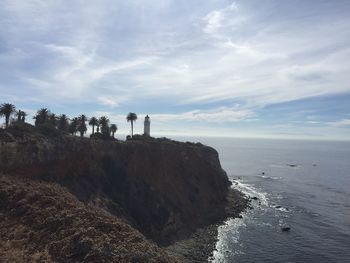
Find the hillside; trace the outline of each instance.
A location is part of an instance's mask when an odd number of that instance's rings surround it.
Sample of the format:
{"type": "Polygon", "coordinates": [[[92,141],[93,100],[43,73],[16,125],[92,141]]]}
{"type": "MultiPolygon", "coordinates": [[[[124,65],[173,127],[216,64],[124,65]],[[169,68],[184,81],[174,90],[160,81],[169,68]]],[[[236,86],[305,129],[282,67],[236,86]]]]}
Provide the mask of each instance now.
{"type": "Polygon", "coordinates": [[[144,236],[128,224],[98,208],[86,205],[80,202],[63,188],[51,183],[47,183],[1,175],[0,180],[0,261],[12,263],[35,262],[132,262],[178,262],[170,257],[154,244],[146,240],[144,236]]]}

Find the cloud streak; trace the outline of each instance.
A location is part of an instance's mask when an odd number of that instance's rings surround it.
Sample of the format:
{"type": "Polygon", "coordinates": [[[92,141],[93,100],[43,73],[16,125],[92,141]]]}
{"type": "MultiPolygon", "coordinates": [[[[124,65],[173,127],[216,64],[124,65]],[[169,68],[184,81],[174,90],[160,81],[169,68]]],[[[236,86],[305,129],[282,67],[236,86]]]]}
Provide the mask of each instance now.
{"type": "Polygon", "coordinates": [[[333,126],[337,126],[344,127],[348,126],[349,128],[350,124],[350,119],[343,119],[341,120],[328,123],[333,126]]]}

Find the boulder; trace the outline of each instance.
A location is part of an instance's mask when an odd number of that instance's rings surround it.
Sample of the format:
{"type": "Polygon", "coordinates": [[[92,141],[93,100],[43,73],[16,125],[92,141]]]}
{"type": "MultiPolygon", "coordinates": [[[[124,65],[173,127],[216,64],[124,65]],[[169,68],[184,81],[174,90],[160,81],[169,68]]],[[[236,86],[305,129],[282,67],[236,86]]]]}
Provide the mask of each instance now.
{"type": "Polygon", "coordinates": [[[284,226],[280,229],[284,232],[287,232],[291,230],[291,227],[287,226],[284,226]]]}

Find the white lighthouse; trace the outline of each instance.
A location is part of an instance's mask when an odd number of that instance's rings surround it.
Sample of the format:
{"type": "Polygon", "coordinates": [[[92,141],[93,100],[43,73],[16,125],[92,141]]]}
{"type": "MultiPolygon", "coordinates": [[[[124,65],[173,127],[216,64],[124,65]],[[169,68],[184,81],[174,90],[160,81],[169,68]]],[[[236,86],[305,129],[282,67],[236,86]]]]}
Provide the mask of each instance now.
{"type": "Polygon", "coordinates": [[[150,119],[148,115],[145,117],[144,124],[144,135],[146,136],[150,136],[150,119]]]}

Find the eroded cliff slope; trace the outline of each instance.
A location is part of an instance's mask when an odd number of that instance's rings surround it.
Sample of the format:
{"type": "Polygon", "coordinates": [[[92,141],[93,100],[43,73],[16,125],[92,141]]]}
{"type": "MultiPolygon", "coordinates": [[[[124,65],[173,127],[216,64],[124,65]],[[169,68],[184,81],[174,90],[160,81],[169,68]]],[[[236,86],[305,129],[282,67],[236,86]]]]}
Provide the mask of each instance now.
{"type": "Polygon", "coordinates": [[[23,178],[16,178],[12,176],[0,175],[0,262],[8,263],[41,262],[57,262],[61,263],[84,262],[177,262],[175,258],[169,256],[154,244],[146,240],[144,236],[125,222],[95,207],[88,206],[79,201],[65,189],[56,184],[40,182],[23,178]]]}

